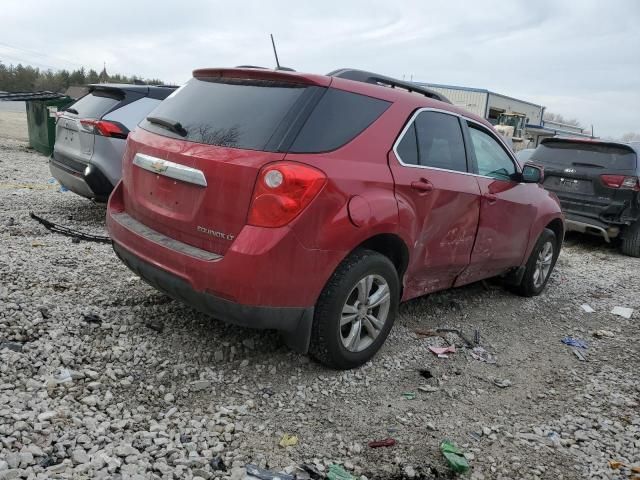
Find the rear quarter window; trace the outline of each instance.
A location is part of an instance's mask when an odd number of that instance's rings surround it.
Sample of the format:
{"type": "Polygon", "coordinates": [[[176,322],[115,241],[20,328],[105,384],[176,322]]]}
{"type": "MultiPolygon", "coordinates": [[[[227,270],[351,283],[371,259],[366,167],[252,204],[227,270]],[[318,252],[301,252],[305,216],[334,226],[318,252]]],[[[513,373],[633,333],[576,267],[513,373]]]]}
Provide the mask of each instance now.
{"type": "Polygon", "coordinates": [[[67,108],[77,111],[77,116],[81,118],[100,118],[114,107],[121,101],[123,97],[114,92],[100,91],[93,91],[80,99],[69,107],[67,108]]]}
{"type": "Polygon", "coordinates": [[[390,102],[346,91],[328,88],[308,118],[292,145],[289,151],[293,153],[320,153],[334,150],[348,143],[361,133],[370,125],[390,106],[390,102]]]}

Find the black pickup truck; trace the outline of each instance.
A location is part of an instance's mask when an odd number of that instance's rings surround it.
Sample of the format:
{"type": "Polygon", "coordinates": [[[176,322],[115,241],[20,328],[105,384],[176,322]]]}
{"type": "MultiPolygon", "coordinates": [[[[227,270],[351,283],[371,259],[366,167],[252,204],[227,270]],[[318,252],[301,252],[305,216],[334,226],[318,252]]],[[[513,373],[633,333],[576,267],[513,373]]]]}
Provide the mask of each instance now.
{"type": "Polygon", "coordinates": [[[624,143],[587,139],[563,138],[550,138],[543,140],[528,161],[544,166],[544,187],[558,196],[566,219],[567,229],[599,235],[609,242],[616,238],[621,239],[620,245],[623,253],[635,257],[640,257],[640,168],[638,161],[640,150],[640,143],[624,143]]]}

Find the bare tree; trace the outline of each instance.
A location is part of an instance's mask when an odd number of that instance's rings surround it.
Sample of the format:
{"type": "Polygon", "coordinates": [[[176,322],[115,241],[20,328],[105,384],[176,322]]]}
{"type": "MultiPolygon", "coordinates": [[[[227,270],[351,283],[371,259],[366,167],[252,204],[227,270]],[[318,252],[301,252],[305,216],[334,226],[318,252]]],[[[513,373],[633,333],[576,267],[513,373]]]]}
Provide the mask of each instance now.
{"type": "Polygon", "coordinates": [[[564,118],[561,114],[557,114],[552,112],[545,111],[544,114],[543,119],[547,121],[551,121],[577,127],[582,128],[580,121],[574,118],[564,118]]]}

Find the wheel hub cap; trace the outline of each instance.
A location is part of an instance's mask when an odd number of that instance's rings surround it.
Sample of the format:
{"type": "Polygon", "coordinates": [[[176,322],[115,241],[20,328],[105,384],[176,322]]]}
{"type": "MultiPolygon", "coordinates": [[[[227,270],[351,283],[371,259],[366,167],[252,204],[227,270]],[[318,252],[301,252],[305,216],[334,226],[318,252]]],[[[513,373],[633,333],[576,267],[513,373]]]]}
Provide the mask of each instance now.
{"type": "Polygon", "coordinates": [[[340,325],[340,335],[343,346],[348,350],[354,352],[359,352],[369,347],[375,340],[386,324],[391,303],[390,289],[386,280],[381,275],[371,274],[358,281],[348,296],[342,311],[340,325]]]}

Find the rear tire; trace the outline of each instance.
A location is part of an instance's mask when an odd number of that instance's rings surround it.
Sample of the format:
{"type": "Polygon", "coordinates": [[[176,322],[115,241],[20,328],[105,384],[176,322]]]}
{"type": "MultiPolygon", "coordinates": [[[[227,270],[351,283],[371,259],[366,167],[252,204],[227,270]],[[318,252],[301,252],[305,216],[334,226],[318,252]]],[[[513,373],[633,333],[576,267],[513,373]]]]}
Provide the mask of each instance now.
{"type": "Polygon", "coordinates": [[[514,291],[521,296],[529,297],[539,295],[544,289],[550,277],[554,267],[560,250],[560,246],[555,234],[552,230],[545,228],[541,234],[532,251],[525,267],[525,272],[519,285],[514,287],[514,291]]]}
{"type": "Polygon", "coordinates": [[[623,254],[634,257],[640,257],[640,219],[635,222],[624,230],[621,245],[621,250],[623,254]]]}
{"type": "Polygon", "coordinates": [[[311,335],[310,355],[325,366],[336,369],[350,369],[362,365],[374,356],[386,339],[395,321],[399,300],[399,283],[398,274],[392,262],[386,257],[374,251],[368,250],[357,250],[344,260],[338,267],[325,286],[316,304],[311,335]]]}

